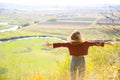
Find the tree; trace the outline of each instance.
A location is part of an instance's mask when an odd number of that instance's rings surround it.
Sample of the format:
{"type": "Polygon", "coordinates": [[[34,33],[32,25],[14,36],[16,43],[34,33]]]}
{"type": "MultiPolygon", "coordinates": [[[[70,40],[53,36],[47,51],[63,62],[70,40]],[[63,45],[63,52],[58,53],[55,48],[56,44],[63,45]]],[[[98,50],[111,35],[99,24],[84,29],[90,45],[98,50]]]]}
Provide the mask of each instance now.
{"type": "Polygon", "coordinates": [[[101,13],[104,18],[103,18],[99,20],[98,19],[98,24],[103,25],[109,25],[116,26],[120,25],[120,10],[119,6],[106,6],[104,9],[104,11],[103,9],[101,13]]]}

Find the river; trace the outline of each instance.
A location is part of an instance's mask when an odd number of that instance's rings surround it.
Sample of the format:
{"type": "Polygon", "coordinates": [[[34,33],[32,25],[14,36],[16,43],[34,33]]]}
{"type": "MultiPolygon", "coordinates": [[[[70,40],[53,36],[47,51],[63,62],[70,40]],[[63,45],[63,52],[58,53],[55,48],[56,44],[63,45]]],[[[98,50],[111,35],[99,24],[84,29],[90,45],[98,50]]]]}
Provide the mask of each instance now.
{"type": "MultiPolygon", "coordinates": [[[[36,35],[38,36],[22,36],[14,37],[4,38],[0,39],[0,43],[4,42],[8,42],[16,40],[20,40],[34,38],[40,38],[53,39],[57,40],[66,41],[66,39],[57,37],[50,36],[46,36],[42,35],[44,36],[36,35]]],[[[0,32],[13,31],[17,30],[19,27],[18,25],[13,25],[13,27],[11,28],[0,30],[0,32]]],[[[94,41],[106,41],[104,42],[109,41],[113,41],[111,40],[91,40],[94,41]]],[[[8,23],[6,22],[4,23],[0,23],[1,24],[8,25],[8,23]]],[[[118,41],[120,41],[119,39],[118,41]]]]}
{"type": "Polygon", "coordinates": [[[49,36],[20,36],[16,37],[4,38],[0,39],[0,43],[13,41],[17,40],[21,40],[34,38],[38,38],[43,39],[43,38],[46,39],[51,39],[63,41],[66,41],[66,39],[57,37],[49,36]]]}
{"type": "Polygon", "coordinates": [[[14,31],[16,30],[20,27],[18,25],[14,25],[14,27],[6,29],[0,30],[0,32],[14,31]]]}
{"type": "MultiPolygon", "coordinates": [[[[0,32],[1,32],[14,31],[16,30],[20,27],[17,25],[12,25],[13,27],[6,29],[0,30],[0,32]]],[[[2,23],[0,23],[0,24],[5,25],[10,25],[6,22],[2,23]]]]}
{"type": "MultiPolygon", "coordinates": [[[[45,39],[50,39],[59,40],[65,42],[66,42],[66,39],[58,37],[50,36],[43,36],[40,35],[36,36],[20,36],[16,37],[4,38],[0,39],[0,43],[7,42],[9,42],[17,40],[21,40],[34,38],[45,39]]],[[[99,42],[103,42],[114,41],[110,39],[106,40],[90,40],[88,41],[99,42]]],[[[116,41],[120,41],[119,39],[116,41]]]]}
{"type": "MultiPolygon", "coordinates": [[[[0,39],[0,43],[4,42],[8,42],[16,40],[20,40],[34,38],[41,38],[52,39],[64,41],[66,40],[61,38],[50,36],[17,36],[19,37],[14,37],[4,38],[0,39]]],[[[12,25],[13,27],[6,29],[0,30],[0,32],[14,31],[18,29],[20,27],[17,25],[12,25]]],[[[8,22],[0,22],[0,24],[5,25],[9,25],[8,22]]]]}

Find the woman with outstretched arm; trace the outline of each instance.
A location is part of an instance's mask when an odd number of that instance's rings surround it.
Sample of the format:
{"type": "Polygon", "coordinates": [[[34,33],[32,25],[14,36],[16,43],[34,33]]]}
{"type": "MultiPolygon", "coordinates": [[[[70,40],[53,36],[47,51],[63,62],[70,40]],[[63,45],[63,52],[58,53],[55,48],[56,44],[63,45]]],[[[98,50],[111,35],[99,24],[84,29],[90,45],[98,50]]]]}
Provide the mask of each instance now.
{"type": "Polygon", "coordinates": [[[105,44],[113,45],[115,43],[111,42],[100,42],[86,41],[83,39],[79,31],[76,30],[72,32],[69,37],[67,41],[67,42],[52,43],[46,42],[46,46],[53,46],[53,48],[64,47],[68,48],[69,49],[69,53],[72,57],[70,65],[70,74],[71,78],[69,79],[74,80],[76,80],[77,70],[78,72],[78,80],[82,80],[84,79],[85,69],[85,61],[84,56],[88,54],[88,51],[89,47],[94,46],[99,46],[104,47],[105,44]]]}

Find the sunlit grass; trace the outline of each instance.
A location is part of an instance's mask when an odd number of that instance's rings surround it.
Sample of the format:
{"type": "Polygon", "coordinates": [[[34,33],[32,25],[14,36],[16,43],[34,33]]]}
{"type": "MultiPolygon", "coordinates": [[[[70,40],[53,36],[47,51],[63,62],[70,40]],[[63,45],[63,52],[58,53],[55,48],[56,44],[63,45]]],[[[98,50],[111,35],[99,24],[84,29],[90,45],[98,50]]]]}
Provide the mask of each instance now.
{"type": "MultiPolygon", "coordinates": [[[[1,78],[1,79],[5,80],[9,79],[10,80],[27,80],[25,79],[36,80],[41,78],[44,80],[69,80],[70,76],[69,71],[70,57],[68,54],[67,50],[62,48],[58,49],[54,49],[45,47],[44,45],[45,41],[48,41],[45,39],[29,39],[27,40],[23,40],[11,42],[5,42],[0,44],[0,58],[0,68],[5,68],[6,70],[6,72],[0,74],[1,78]]],[[[119,56],[118,55],[120,54],[119,51],[120,50],[119,43],[115,44],[117,45],[111,46],[107,45],[104,47],[91,47],[89,51],[89,55],[87,56],[86,57],[86,72],[85,79],[93,80],[104,80],[102,79],[108,80],[113,79],[117,79],[117,71],[119,68],[119,62],[116,62],[119,60],[119,56]],[[94,77],[91,77],[92,76],[94,77]]],[[[48,40],[51,42],[57,41],[55,40],[48,40]]]]}
{"type": "MultiPolygon", "coordinates": [[[[7,69],[7,72],[3,74],[1,73],[0,75],[5,76],[2,78],[8,78],[9,76],[9,80],[15,80],[20,78],[21,76],[25,78],[28,78],[30,74],[31,76],[35,73],[38,72],[44,74],[47,72],[54,70],[56,70],[57,69],[55,61],[57,59],[61,60],[64,59],[64,55],[61,54],[57,55],[55,54],[56,50],[52,50],[51,47],[47,52],[45,49],[44,45],[45,41],[48,41],[45,39],[30,39],[28,40],[22,40],[11,42],[5,42],[0,44],[0,53],[1,51],[0,55],[1,59],[0,57],[0,69],[3,68],[7,69]],[[44,50],[43,48],[44,46],[44,50]]],[[[51,41],[56,41],[54,40],[48,40],[51,41]]],[[[59,51],[58,49],[57,51],[59,51]]]]}
{"type": "MultiPolygon", "coordinates": [[[[31,79],[36,80],[41,78],[41,77],[46,79],[44,80],[68,80],[70,79],[69,66],[71,57],[68,54],[68,53],[67,49],[61,48],[57,49],[53,49],[50,47],[46,47],[44,44],[47,40],[51,42],[58,42],[57,40],[47,39],[27,39],[25,40],[20,40],[0,43],[0,79],[7,80],[27,80],[31,79]]],[[[120,68],[119,66],[120,56],[120,49],[119,42],[115,42],[115,46],[105,45],[105,47],[91,47],[89,51],[89,55],[85,56],[86,58],[86,72],[85,79],[88,80],[118,80],[118,72],[120,68]]],[[[92,39],[92,40],[97,39],[107,39],[120,38],[120,36],[115,34],[114,32],[118,33],[119,35],[119,27],[115,28],[111,27],[100,28],[99,26],[93,27],[86,27],[88,28],[82,27],[74,26],[48,25],[30,25],[32,26],[22,28],[15,31],[11,31],[2,33],[0,33],[0,38],[7,38],[16,36],[41,35],[54,36],[64,38],[66,39],[66,35],[67,37],[73,30],[78,29],[83,35],[87,40],[92,39]]]]}

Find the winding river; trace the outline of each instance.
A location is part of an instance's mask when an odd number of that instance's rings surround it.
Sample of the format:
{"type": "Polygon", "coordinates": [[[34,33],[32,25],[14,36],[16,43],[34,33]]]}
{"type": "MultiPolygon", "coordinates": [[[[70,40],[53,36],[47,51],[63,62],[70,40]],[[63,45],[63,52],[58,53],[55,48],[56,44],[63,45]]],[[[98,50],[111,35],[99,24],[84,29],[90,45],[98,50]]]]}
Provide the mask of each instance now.
{"type": "MultiPolygon", "coordinates": [[[[13,41],[17,40],[21,40],[34,38],[45,39],[51,39],[63,41],[64,41],[65,43],[66,39],[58,37],[50,36],[43,36],[37,35],[39,36],[20,36],[16,37],[4,38],[0,39],[0,43],[13,41]]],[[[100,41],[98,42],[104,41],[105,42],[112,41],[114,40],[109,39],[107,40],[89,40],[95,42],[96,41],[100,41]]],[[[120,41],[120,40],[116,40],[119,41],[120,41]]]]}
{"type": "MultiPolygon", "coordinates": [[[[42,35],[44,36],[37,35],[35,36],[20,36],[16,37],[4,38],[0,39],[0,43],[4,42],[8,42],[16,40],[20,40],[34,38],[40,38],[53,39],[57,40],[66,41],[66,39],[52,36],[46,36],[42,35]]],[[[11,28],[0,30],[0,32],[13,31],[17,30],[19,27],[18,25],[13,25],[13,27],[11,28]]],[[[113,41],[111,40],[92,40],[95,41],[103,41],[107,42],[108,41],[113,41]]],[[[0,23],[1,24],[9,25],[8,24],[8,23],[0,23]]],[[[118,40],[116,41],[120,41],[120,39],[118,40]]]]}
{"type": "MultiPolygon", "coordinates": [[[[44,38],[49,39],[47,38],[52,39],[64,41],[66,40],[61,38],[50,36],[19,36],[17,37],[4,38],[0,39],[0,43],[4,42],[8,42],[16,40],[20,40],[34,38],[44,38]]],[[[19,27],[18,25],[12,25],[13,27],[6,29],[0,30],[0,32],[14,31],[20,28],[19,27]]],[[[0,22],[0,24],[5,25],[9,25],[8,22],[0,22]]]]}
{"type": "Polygon", "coordinates": [[[66,39],[57,37],[49,36],[20,36],[16,37],[4,38],[0,39],[0,43],[4,42],[8,42],[17,40],[21,40],[34,38],[37,38],[44,39],[42,38],[47,39],[51,39],[63,41],[66,41],[66,39]]]}
{"type": "Polygon", "coordinates": [[[18,25],[14,25],[14,27],[6,29],[0,30],[0,32],[14,31],[16,30],[20,27],[18,25]]]}

